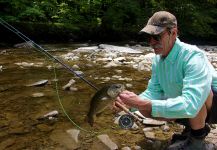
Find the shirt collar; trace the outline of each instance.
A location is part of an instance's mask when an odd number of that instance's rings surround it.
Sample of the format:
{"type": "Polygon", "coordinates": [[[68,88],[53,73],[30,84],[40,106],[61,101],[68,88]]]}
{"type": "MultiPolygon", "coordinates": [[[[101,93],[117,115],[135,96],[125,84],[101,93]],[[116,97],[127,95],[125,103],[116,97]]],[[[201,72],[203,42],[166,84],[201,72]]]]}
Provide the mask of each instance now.
{"type": "Polygon", "coordinates": [[[181,42],[177,37],[176,40],[172,49],[169,53],[168,56],[163,60],[166,61],[171,61],[169,62],[174,63],[175,62],[177,57],[180,50],[179,51],[181,42]]]}

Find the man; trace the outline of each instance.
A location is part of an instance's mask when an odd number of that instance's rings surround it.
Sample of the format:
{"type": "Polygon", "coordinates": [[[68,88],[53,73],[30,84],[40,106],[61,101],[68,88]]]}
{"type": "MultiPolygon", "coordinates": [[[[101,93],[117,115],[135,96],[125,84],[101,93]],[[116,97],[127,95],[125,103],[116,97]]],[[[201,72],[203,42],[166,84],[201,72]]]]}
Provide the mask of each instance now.
{"type": "Polygon", "coordinates": [[[158,11],[149,20],[146,26],[140,31],[146,33],[149,37],[149,45],[153,48],[156,55],[153,60],[152,65],[152,75],[149,81],[147,89],[142,93],[139,96],[132,92],[128,91],[124,91],[117,97],[117,101],[128,106],[137,108],[144,116],[158,119],[182,121],[186,119],[191,131],[186,138],[181,140],[177,140],[168,147],[168,150],[177,150],[181,149],[186,150],[198,149],[197,150],[215,149],[213,144],[204,142],[204,140],[210,130],[205,123],[217,123],[217,117],[215,117],[217,113],[217,73],[207,58],[204,52],[195,46],[181,42],[177,37],[177,21],[175,16],[168,12],[164,11],[158,11]]]}

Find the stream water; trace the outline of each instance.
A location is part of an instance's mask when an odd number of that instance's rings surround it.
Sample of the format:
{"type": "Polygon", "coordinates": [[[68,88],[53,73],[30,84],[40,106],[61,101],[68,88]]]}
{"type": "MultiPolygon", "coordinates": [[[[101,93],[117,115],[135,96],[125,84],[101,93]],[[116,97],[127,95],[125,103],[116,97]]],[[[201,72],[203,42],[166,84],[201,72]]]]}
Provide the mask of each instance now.
{"type": "MultiPolygon", "coordinates": [[[[142,129],[134,130],[124,130],[114,123],[114,117],[115,113],[109,109],[105,110],[96,120],[94,127],[90,127],[85,119],[89,106],[89,102],[91,98],[96,91],[81,80],[70,73],[62,67],[53,62],[40,53],[32,49],[7,48],[0,50],[0,66],[2,66],[2,71],[0,71],[0,149],[14,150],[29,149],[70,149],[70,143],[71,139],[66,136],[66,130],[78,128],[67,118],[62,109],[58,99],[58,93],[64,109],[72,120],[79,126],[89,131],[101,132],[97,134],[94,134],[81,130],[79,137],[79,145],[77,149],[85,149],[100,150],[102,149],[97,138],[99,134],[108,134],[111,140],[117,144],[120,149],[125,146],[131,147],[139,146],[143,149],[162,149],[166,144],[171,134],[176,128],[171,128],[170,132],[163,132],[160,130],[156,130],[156,135],[158,135],[162,143],[156,147],[153,141],[147,140],[144,135],[142,129]],[[41,116],[56,109],[59,113],[57,120],[42,121],[36,120],[41,116]],[[61,88],[68,83],[71,78],[76,81],[74,85],[78,90],[76,91],[66,91],[61,88]],[[38,87],[28,87],[27,85],[45,79],[49,81],[47,85],[38,87]],[[37,66],[22,67],[16,64],[23,62],[38,64],[37,66]],[[54,69],[49,68],[56,64],[57,88],[56,86],[54,69]],[[34,93],[43,93],[45,96],[37,97],[33,96],[34,93]]],[[[75,64],[79,66],[79,71],[84,72],[83,76],[99,88],[108,83],[114,83],[133,84],[127,89],[138,93],[142,92],[146,87],[150,76],[150,72],[139,71],[124,65],[119,67],[105,68],[101,64],[90,61],[85,58],[84,55],[79,55],[79,59],[75,61],[64,62],[71,66],[75,64]],[[109,81],[102,80],[102,77],[111,77],[115,75],[129,78],[133,81],[121,81],[112,77],[109,81]]],[[[45,45],[49,49],[54,50],[49,52],[54,56],[59,56],[68,52],[76,48],[72,45],[45,45]]]]}

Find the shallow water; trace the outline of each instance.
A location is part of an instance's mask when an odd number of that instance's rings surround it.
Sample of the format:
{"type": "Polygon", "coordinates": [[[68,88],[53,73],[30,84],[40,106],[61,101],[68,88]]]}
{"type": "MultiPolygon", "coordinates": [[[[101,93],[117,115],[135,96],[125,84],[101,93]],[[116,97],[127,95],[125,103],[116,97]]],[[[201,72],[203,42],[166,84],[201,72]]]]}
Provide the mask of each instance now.
{"type": "MultiPolygon", "coordinates": [[[[114,114],[111,110],[107,109],[103,114],[98,117],[93,127],[90,127],[85,120],[91,97],[96,91],[92,88],[63,68],[57,65],[56,72],[58,83],[58,93],[56,89],[55,74],[53,69],[48,69],[47,66],[55,64],[40,53],[35,51],[32,49],[16,49],[12,48],[8,49],[0,50],[0,52],[4,51],[6,52],[0,54],[0,66],[3,66],[3,70],[0,73],[0,97],[1,101],[0,106],[0,149],[7,149],[11,150],[18,149],[70,149],[67,142],[66,130],[76,128],[76,126],[67,118],[62,109],[58,99],[57,93],[59,94],[62,105],[69,116],[78,126],[87,130],[101,132],[97,134],[108,134],[109,136],[120,148],[126,146],[132,147],[138,145],[145,149],[162,149],[163,145],[153,148],[154,144],[147,141],[142,130],[138,130],[134,131],[130,130],[123,130],[113,123],[114,114]],[[44,122],[37,121],[37,118],[56,109],[60,113],[57,120],[44,122]],[[62,86],[63,86],[71,79],[76,80],[75,87],[79,89],[75,92],[62,90],[62,86]],[[45,86],[39,87],[27,87],[27,85],[44,79],[50,81],[45,86]],[[38,67],[21,67],[15,64],[20,62],[37,63],[42,63],[42,66],[38,67]],[[32,94],[41,92],[44,93],[44,97],[33,97],[32,94]]],[[[80,67],[80,71],[84,72],[84,77],[99,88],[108,83],[129,83],[133,85],[129,90],[139,93],[145,89],[150,76],[150,72],[140,72],[135,69],[125,66],[109,68],[102,68],[102,64],[96,64],[89,61],[84,58],[81,54],[79,61],[65,62],[70,65],[76,64],[80,67]],[[112,79],[109,81],[103,81],[100,77],[110,77],[114,75],[118,75],[125,77],[132,78],[132,81],[120,81],[112,79]],[[116,69],[124,71],[121,73],[116,73],[116,69]]],[[[92,134],[81,130],[79,137],[79,149],[102,149],[96,138],[96,134],[92,134]]],[[[55,49],[55,51],[50,51],[54,56],[60,56],[75,48],[71,45],[46,45],[47,48],[55,49]]],[[[169,138],[172,132],[164,133],[160,130],[156,132],[163,141],[169,138]]]]}

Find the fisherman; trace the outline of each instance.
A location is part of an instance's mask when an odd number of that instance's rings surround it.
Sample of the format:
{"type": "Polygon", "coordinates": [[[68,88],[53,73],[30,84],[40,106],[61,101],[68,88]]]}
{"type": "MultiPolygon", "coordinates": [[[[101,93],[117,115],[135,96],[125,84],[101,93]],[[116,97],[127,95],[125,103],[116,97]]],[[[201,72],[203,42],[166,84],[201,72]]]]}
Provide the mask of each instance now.
{"type": "Polygon", "coordinates": [[[120,93],[116,100],[120,103],[132,107],[137,108],[144,116],[162,120],[174,121],[181,122],[185,125],[185,129],[180,136],[174,136],[170,145],[166,150],[176,150],[180,149],[187,150],[191,150],[195,149],[200,150],[209,150],[214,149],[215,145],[211,143],[206,143],[204,140],[210,131],[209,126],[205,123],[217,123],[217,73],[207,58],[204,52],[197,47],[180,41],[177,35],[178,30],[176,17],[171,13],[164,11],[157,12],[149,19],[147,25],[140,31],[147,35],[149,44],[153,48],[156,55],[153,59],[152,66],[152,76],[148,83],[147,89],[139,95],[137,95],[133,92],[126,90],[120,93]]]}

